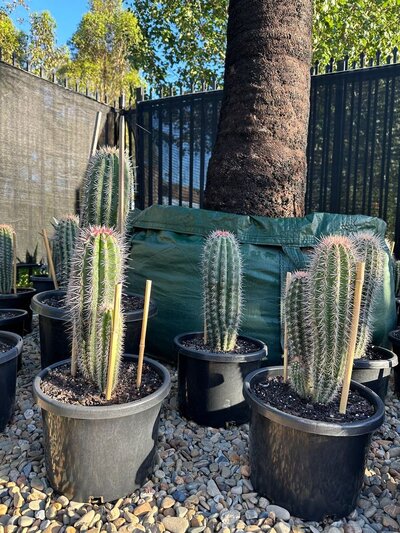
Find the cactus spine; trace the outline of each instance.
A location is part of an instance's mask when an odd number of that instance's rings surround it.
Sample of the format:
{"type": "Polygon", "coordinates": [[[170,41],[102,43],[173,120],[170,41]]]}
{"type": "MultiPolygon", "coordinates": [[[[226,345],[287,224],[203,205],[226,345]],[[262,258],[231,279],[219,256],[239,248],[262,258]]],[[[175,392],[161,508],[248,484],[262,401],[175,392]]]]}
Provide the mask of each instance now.
{"type": "Polygon", "coordinates": [[[288,328],[288,347],[293,387],[300,396],[309,397],[315,403],[328,403],[334,399],[338,392],[343,380],[351,327],[357,258],[352,243],[347,237],[325,237],[315,249],[308,273],[293,277],[286,293],[284,309],[285,319],[289,321],[288,328]],[[290,321],[295,321],[296,327],[289,327],[290,321]],[[307,335],[306,341],[303,335],[307,335]]]}
{"type": "Polygon", "coordinates": [[[360,358],[365,354],[368,347],[372,340],[374,311],[376,304],[377,298],[383,287],[384,270],[385,262],[385,254],[380,239],[374,234],[370,232],[364,232],[353,236],[352,239],[359,261],[365,262],[365,274],[361,300],[360,316],[355,355],[355,358],[360,358]]]}
{"type": "Polygon", "coordinates": [[[234,235],[227,231],[214,231],[207,239],[204,247],[202,264],[203,276],[203,295],[206,339],[212,350],[218,352],[228,352],[234,349],[236,344],[241,313],[242,303],[241,288],[242,262],[238,243],[234,235]]]}
{"type": "Polygon", "coordinates": [[[79,229],[79,224],[78,217],[74,215],[68,215],[57,221],[53,224],[55,229],[53,237],[53,257],[56,273],[57,280],[61,289],[66,289],[67,287],[71,269],[71,262],[75,247],[75,244],[79,229]]]}
{"type": "MultiPolygon", "coordinates": [[[[104,392],[107,380],[107,373],[110,350],[110,345],[115,285],[123,280],[124,251],[120,236],[111,229],[104,227],[91,227],[83,229],[77,239],[67,297],[68,308],[71,314],[73,334],[73,344],[79,367],[86,378],[96,384],[100,391],[104,392]]],[[[123,331],[123,317],[121,314],[121,324],[117,334],[118,354],[117,358],[119,363],[122,351],[123,331]]],[[[112,381],[112,389],[116,385],[118,377],[118,363],[112,381]]]]}
{"type": "MultiPolygon", "coordinates": [[[[119,157],[117,148],[105,147],[100,149],[91,157],[84,180],[82,195],[81,226],[86,227],[90,225],[94,225],[112,227],[116,227],[118,219],[119,181],[119,157]]],[[[125,159],[125,184],[124,213],[127,214],[131,206],[134,185],[133,168],[127,153],[125,159]]]]}
{"type": "Polygon", "coordinates": [[[12,292],[13,284],[13,263],[14,249],[13,240],[14,230],[12,226],[4,224],[0,226],[0,293],[7,294],[12,292]]]}

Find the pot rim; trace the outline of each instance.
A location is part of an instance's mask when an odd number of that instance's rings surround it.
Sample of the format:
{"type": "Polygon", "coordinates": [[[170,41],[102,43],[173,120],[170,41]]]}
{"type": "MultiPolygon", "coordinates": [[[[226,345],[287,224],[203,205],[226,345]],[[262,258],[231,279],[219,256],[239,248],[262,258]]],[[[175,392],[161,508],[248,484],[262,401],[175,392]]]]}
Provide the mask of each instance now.
{"type": "Polygon", "coordinates": [[[398,365],[398,356],[392,351],[386,348],[372,345],[372,349],[381,353],[387,356],[387,359],[376,360],[362,359],[354,359],[353,369],[373,369],[392,368],[398,365]]]}
{"type": "Polygon", "coordinates": [[[25,319],[28,315],[27,311],[22,309],[4,308],[0,308],[0,331],[2,325],[6,325],[9,323],[16,321],[20,321],[21,319],[25,319]],[[4,313],[8,313],[6,312],[18,313],[17,316],[1,318],[1,314],[4,313]]]}
{"type": "Polygon", "coordinates": [[[384,404],[377,394],[372,391],[365,386],[352,380],[351,383],[351,389],[359,391],[375,408],[375,413],[370,417],[366,419],[352,422],[341,423],[330,423],[307,419],[284,412],[263,402],[257,398],[252,389],[252,381],[261,374],[271,372],[275,375],[282,375],[283,371],[283,366],[274,366],[257,369],[244,378],[243,393],[246,400],[252,409],[254,409],[262,416],[274,422],[296,430],[314,434],[336,437],[345,437],[356,436],[371,433],[381,426],[384,420],[385,414],[385,409],[384,404]]]}
{"type": "Polygon", "coordinates": [[[17,288],[17,293],[0,293],[0,300],[3,299],[12,298],[14,299],[21,298],[27,294],[34,294],[36,293],[36,289],[28,287],[24,287],[26,288],[17,288]]]}
{"type": "Polygon", "coordinates": [[[4,331],[0,331],[0,340],[5,338],[10,341],[14,341],[15,345],[6,352],[0,353],[0,365],[5,363],[15,358],[17,358],[22,351],[23,345],[23,341],[22,337],[14,333],[4,331]]]}
{"type": "MultiPolygon", "coordinates": [[[[68,311],[64,308],[59,308],[45,304],[42,300],[47,297],[51,296],[54,294],[63,295],[67,294],[65,290],[57,290],[53,289],[53,290],[44,291],[35,295],[32,299],[31,306],[32,311],[42,316],[57,320],[69,321],[68,311]]],[[[142,320],[143,316],[143,308],[137,310],[128,312],[124,314],[126,323],[142,320]]],[[[151,318],[157,314],[157,306],[152,299],[150,303],[149,313],[148,317],[151,318]]],[[[135,293],[128,292],[124,293],[129,296],[136,296],[141,297],[141,295],[135,293]]]]}
{"type": "MultiPolygon", "coordinates": [[[[145,357],[144,361],[152,366],[159,374],[162,378],[162,384],[155,392],[139,400],[122,404],[103,406],[84,406],[67,404],[55,399],[51,398],[41,390],[40,383],[43,377],[47,374],[49,370],[70,363],[69,359],[58,362],[42,370],[39,374],[35,376],[33,383],[33,393],[37,404],[43,409],[56,415],[71,418],[92,420],[107,419],[112,419],[132,415],[149,409],[162,402],[169,393],[171,386],[171,379],[170,374],[166,367],[153,359],[145,357]]],[[[124,359],[138,359],[138,355],[124,354],[124,359]]]]}
{"type": "Polygon", "coordinates": [[[190,332],[177,335],[174,339],[174,343],[178,349],[179,354],[196,359],[213,362],[221,362],[232,363],[256,361],[261,359],[267,356],[268,352],[266,344],[261,340],[251,337],[243,335],[238,335],[238,338],[244,339],[252,342],[259,346],[257,351],[244,354],[233,354],[215,353],[207,351],[195,350],[182,345],[182,340],[185,338],[191,338],[203,335],[203,332],[190,332]]]}

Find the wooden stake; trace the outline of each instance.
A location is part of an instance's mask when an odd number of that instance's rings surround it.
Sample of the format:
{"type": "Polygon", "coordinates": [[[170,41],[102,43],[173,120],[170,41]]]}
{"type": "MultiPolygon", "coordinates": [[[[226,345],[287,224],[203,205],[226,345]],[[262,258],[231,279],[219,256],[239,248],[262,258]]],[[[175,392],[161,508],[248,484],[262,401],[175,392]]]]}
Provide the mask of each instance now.
{"type": "Polygon", "coordinates": [[[359,323],[360,310],[363,285],[364,281],[365,263],[357,263],[356,270],[356,276],[353,311],[349,344],[344,378],[339,411],[341,414],[345,414],[346,412],[348,398],[353,367],[355,347],[356,347],[357,335],[359,323]]]}
{"type": "Polygon", "coordinates": [[[121,320],[121,316],[120,312],[122,291],[122,282],[116,284],[115,288],[114,297],[114,304],[112,316],[112,329],[110,343],[110,353],[108,366],[107,373],[107,380],[105,396],[106,396],[106,400],[110,400],[112,391],[112,378],[115,373],[115,369],[117,361],[117,353],[118,347],[117,343],[118,339],[118,335],[117,334],[121,320]]]}
{"type": "Polygon", "coordinates": [[[207,335],[206,318],[205,314],[204,312],[204,317],[203,334],[203,341],[206,346],[207,343],[207,335]]]}
{"type": "Polygon", "coordinates": [[[12,236],[13,242],[13,290],[14,294],[17,294],[17,261],[16,240],[16,234],[14,231],[12,236]]]}
{"type": "Polygon", "coordinates": [[[77,359],[76,340],[75,331],[73,331],[72,339],[71,360],[71,374],[74,378],[75,377],[77,372],[77,359]]]}
{"type": "MultiPolygon", "coordinates": [[[[284,345],[283,358],[284,370],[283,375],[284,383],[286,383],[288,379],[288,356],[287,335],[287,324],[285,318],[284,320],[284,345]]],[[[287,271],[286,278],[285,291],[286,291],[291,279],[291,273],[287,271]]]]}
{"type": "Polygon", "coordinates": [[[125,157],[125,118],[121,115],[119,122],[119,188],[118,211],[118,224],[117,228],[120,233],[122,233],[124,228],[125,210],[124,200],[125,196],[125,165],[124,161],[125,157]]]}
{"type": "Polygon", "coordinates": [[[99,134],[102,115],[102,111],[98,111],[97,114],[96,118],[95,127],[93,134],[91,149],[90,153],[90,157],[94,155],[96,151],[98,143],[99,134]]]}
{"type": "Polygon", "coordinates": [[[43,229],[41,234],[40,234],[43,238],[45,248],[46,252],[49,269],[51,278],[52,278],[54,284],[55,290],[59,290],[59,287],[56,276],[53,260],[49,241],[47,234],[46,229],[43,229]]]}
{"type": "Polygon", "coordinates": [[[396,241],[389,241],[390,243],[390,252],[392,256],[394,252],[395,242],[396,241]]]}
{"type": "Polygon", "coordinates": [[[148,317],[150,301],[152,282],[151,280],[146,280],[145,292],[144,301],[143,318],[142,322],[141,335],[139,347],[139,352],[137,374],[137,379],[136,384],[137,388],[140,388],[142,379],[143,359],[144,359],[145,343],[147,328],[148,317]]]}

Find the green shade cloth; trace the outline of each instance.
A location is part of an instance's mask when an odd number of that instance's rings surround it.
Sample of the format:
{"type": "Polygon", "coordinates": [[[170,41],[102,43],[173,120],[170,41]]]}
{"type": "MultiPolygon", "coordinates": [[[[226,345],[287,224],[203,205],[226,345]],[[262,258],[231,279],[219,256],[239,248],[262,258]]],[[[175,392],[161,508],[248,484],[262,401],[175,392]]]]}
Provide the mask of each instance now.
{"type": "MultiPolygon", "coordinates": [[[[149,321],[146,346],[146,351],[163,359],[175,361],[173,338],[179,333],[203,330],[201,290],[202,276],[200,265],[204,238],[215,229],[229,230],[236,235],[241,245],[244,276],[243,283],[244,311],[240,333],[262,339],[268,346],[268,365],[280,364],[282,355],[281,322],[281,293],[287,272],[305,268],[311,250],[322,237],[331,234],[348,235],[355,232],[372,231],[384,238],[386,227],[385,222],[377,218],[359,215],[346,215],[315,213],[302,218],[273,219],[259,216],[249,216],[180,207],[154,205],[143,211],[136,211],[130,214],[129,225],[130,250],[128,276],[129,290],[142,294],[146,279],[153,279],[152,297],[158,306],[158,315],[149,321]]],[[[396,318],[392,267],[389,251],[387,251],[384,286],[377,305],[374,336],[374,344],[387,345],[387,332],[395,327],[396,318]]]]}

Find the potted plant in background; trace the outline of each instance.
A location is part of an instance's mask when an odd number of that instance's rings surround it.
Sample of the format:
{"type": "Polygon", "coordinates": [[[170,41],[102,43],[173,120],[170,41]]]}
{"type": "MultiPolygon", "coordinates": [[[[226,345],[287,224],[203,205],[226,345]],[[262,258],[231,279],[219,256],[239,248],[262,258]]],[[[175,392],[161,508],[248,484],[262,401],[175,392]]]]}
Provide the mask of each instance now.
{"type": "Polygon", "coordinates": [[[31,299],[35,291],[30,288],[17,288],[16,267],[16,244],[15,233],[13,227],[9,225],[4,224],[0,226],[0,312],[3,318],[15,319],[17,321],[21,320],[21,313],[16,313],[17,309],[27,312],[24,316],[24,333],[29,333],[32,329],[32,312],[30,308],[31,299]],[[11,310],[14,312],[14,318],[9,314],[11,310]]]}
{"type": "Polygon", "coordinates": [[[228,422],[243,423],[248,421],[249,411],[242,393],[244,377],[260,366],[262,360],[266,355],[266,345],[261,341],[238,334],[239,325],[242,312],[242,262],[238,243],[234,235],[227,231],[218,230],[212,233],[205,242],[202,264],[203,282],[204,332],[183,333],[174,339],[178,352],[178,398],[179,408],[184,416],[202,425],[221,427],[228,422]]]}
{"type": "MultiPolygon", "coordinates": [[[[400,289],[400,261],[396,259],[394,255],[393,256],[394,287],[395,296],[396,300],[397,322],[397,329],[390,332],[389,334],[389,338],[392,343],[393,350],[398,357],[400,356],[400,341],[399,316],[400,299],[399,295],[400,289]]],[[[400,366],[397,365],[394,370],[394,390],[397,397],[400,397],[400,366]]]]}
{"type": "Polygon", "coordinates": [[[391,370],[398,365],[398,356],[389,349],[372,345],[373,320],[377,297],[383,290],[383,282],[386,254],[384,250],[382,241],[374,234],[370,232],[362,232],[351,237],[358,258],[365,263],[365,272],[361,303],[359,323],[354,362],[354,367],[352,376],[354,380],[367,386],[376,393],[384,400],[387,394],[391,370]]]}
{"type": "Polygon", "coordinates": [[[8,332],[0,331],[0,433],[2,433],[13,414],[15,403],[16,385],[18,360],[22,351],[23,343],[22,338],[18,335],[8,332]]]}
{"type": "Polygon", "coordinates": [[[53,248],[54,270],[58,289],[45,291],[35,295],[32,301],[32,308],[39,316],[40,347],[41,353],[41,367],[45,368],[56,362],[69,358],[71,354],[70,342],[68,332],[68,321],[65,306],[66,289],[69,281],[72,259],[79,230],[78,218],[74,215],[67,215],[54,223],[53,248]]]}
{"type": "Polygon", "coordinates": [[[84,501],[95,498],[111,501],[131,493],[142,484],[152,466],[157,438],[161,405],[170,388],[169,372],[160,364],[149,359],[145,360],[144,382],[137,387],[138,357],[129,355],[122,356],[124,321],[120,297],[121,291],[115,291],[116,286],[120,288],[123,279],[124,255],[120,236],[111,229],[103,227],[90,227],[83,230],[78,237],[67,297],[68,310],[71,315],[73,338],[73,355],[71,364],[67,361],[57,363],[42,371],[34,380],[34,393],[42,412],[47,475],[53,488],[73,500],[84,501]]]}
{"type": "Polygon", "coordinates": [[[269,498],[272,502],[289,510],[291,514],[307,520],[320,521],[326,516],[346,517],[356,506],[363,480],[365,464],[372,434],[384,421],[384,405],[379,396],[363,385],[350,380],[358,326],[359,305],[362,287],[362,271],[352,241],[345,237],[326,237],[316,247],[308,272],[296,272],[287,285],[284,303],[284,315],[286,335],[285,344],[290,370],[288,381],[284,368],[278,367],[260,369],[245,377],[244,394],[251,408],[251,418],[249,436],[251,480],[255,490],[269,498]]]}

